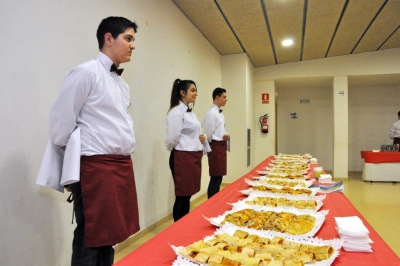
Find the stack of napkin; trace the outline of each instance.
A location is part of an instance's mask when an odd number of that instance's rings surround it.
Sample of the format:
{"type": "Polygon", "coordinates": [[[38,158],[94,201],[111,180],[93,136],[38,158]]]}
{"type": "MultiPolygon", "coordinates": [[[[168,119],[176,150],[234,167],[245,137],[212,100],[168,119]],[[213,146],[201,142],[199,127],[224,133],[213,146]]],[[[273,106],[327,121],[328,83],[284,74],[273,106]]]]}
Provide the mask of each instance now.
{"type": "Polygon", "coordinates": [[[329,174],[321,174],[319,178],[319,182],[322,183],[332,183],[332,176],[329,174]]]}
{"type": "Polygon", "coordinates": [[[336,228],[338,232],[340,237],[343,241],[343,249],[347,251],[364,252],[372,252],[372,249],[370,245],[372,241],[369,237],[369,230],[365,226],[359,217],[355,216],[351,216],[349,217],[335,217],[336,223],[336,228]]]}

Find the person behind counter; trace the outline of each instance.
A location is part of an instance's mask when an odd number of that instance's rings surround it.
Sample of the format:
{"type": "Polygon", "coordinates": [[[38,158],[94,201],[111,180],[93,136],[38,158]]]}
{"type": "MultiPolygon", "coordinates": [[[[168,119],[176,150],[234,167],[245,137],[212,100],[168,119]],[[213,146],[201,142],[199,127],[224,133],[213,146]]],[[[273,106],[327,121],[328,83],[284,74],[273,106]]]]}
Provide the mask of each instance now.
{"type": "Polygon", "coordinates": [[[398,121],[395,122],[392,126],[390,130],[389,135],[390,139],[393,139],[393,145],[399,144],[400,146],[400,110],[398,113],[398,121]]]}
{"type": "Polygon", "coordinates": [[[227,142],[230,138],[225,129],[225,118],[220,107],[225,106],[227,99],[226,90],[218,87],[212,92],[213,103],[212,107],[208,111],[204,119],[204,130],[211,147],[211,152],[207,152],[208,158],[210,180],[207,193],[209,199],[219,191],[223,176],[227,174],[227,142]]]}
{"type": "Polygon", "coordinates": [[[114,245],[123,241],[139,230],[139,218],[136,189],[131,155],[134,151],[135,145],[135,140],[132,120],[127,109],[129,105],[129,85],[119,76],[122,70],[117,67],[122,63],[129,62],[134,48],[135,34],[137,30],[137,24],[123,17],[109,17],[102,20],[98,27],[96,34],[100,51],[96,57],[74,68],[64,79],[60,93],[50,111],[50,137],[54,145],[64,149],[69,145],[68,140],[74,130],[80,130],[80,181],[66,186],[67,191],[72,191],[75,216],[77,225],[74,233],[71,266],[81,266],[112,265],[114,258],[114,245]]]}
{"type": "Polygon", "coordinates": [[[188,104],[194,105],[198,94],[195,82],[191,80],[184,80],[176,79],[173,84],[170,102],[170,107],[166,117],[167,131],[167,137],[165,141],[166,148],[171,151],[169,160],[169,164],[171,171],[174,183],[176,199],[173,208],[173,217],[175,222],[187,214],[190,209],[190,197],[200,190],[201,180],[201,162],[203,154],[203,144],[206,140],[206,136],[201,133],[201,124],[192,109],[188,104]]]}

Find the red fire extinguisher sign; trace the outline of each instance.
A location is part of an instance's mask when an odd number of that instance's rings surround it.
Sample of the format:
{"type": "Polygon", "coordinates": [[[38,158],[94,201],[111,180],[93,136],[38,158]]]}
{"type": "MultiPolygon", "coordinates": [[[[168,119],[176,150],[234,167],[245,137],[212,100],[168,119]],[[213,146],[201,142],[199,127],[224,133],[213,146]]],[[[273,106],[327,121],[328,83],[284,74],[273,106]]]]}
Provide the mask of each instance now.
{"type": "Polygon", "coordinates": [[[262,96],[262,104],[269,104],[269,94],[267,93],[263,93],[262,96]]]}

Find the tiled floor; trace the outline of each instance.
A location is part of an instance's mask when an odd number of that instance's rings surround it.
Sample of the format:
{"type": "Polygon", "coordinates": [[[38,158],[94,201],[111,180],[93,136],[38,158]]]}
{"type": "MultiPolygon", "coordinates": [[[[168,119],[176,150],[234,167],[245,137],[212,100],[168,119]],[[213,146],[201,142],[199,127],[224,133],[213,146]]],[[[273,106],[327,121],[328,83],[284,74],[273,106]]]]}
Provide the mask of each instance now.
{"type": "MultiPolygon", "coordinates": [[[[400,183],[395,183],[387,182],[375,183],[365,182],[361,180],[361,173],[351,173],[349,179],[343,179],[344,185],[344,193],[352,203],[400,258],[400,183]]],[[[115,262],[122,258],[173,223],[172,217],[172,218],[161,224],[156,228],[133,243],[115,254],[115,262]]],[[[191,205],[192,210],[207,199],[205,195],[191,205]]]]}

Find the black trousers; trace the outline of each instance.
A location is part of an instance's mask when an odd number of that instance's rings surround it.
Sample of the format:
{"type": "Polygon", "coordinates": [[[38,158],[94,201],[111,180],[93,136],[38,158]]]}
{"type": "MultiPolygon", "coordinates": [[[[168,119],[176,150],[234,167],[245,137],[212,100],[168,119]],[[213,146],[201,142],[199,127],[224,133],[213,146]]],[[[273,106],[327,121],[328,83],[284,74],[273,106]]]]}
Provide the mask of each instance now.
{"type": "Polygon", "coordinates": [[[72,248],[73,250],[71,264],[71,266],[109,266],[113,265],[114,257],[114,250],[112,246],[105,246],[101,247],[89,248],[85,247],[85,222],[83,208],[82,194],[81,183],[79,182],[70,185],[71,190],[73,194],[73,199],[74,209],[77,226],[74,232],[74,236],[72,248]]]}
{"type": "Polygon", "coordinates": [[[213,176],[209,178],[211,179],[210,180],[207,192],[208,198],[210,198],[214,195],[219,192],[221,183],[222,183],[222,176],[213,176]]]}
{"type": "MultiPolygon", "coordinates": [[[[184,216],[189,213],[190,209],[190,202],[191,196],[176,196],[175,202],[173,208],[173,218],[175,222],[177,221],[184,216]]],[[[174,181],[175,183],[174,170],[174,150],[172,150],[170,154],[169,163],[169,164],[174,181]]]]}

